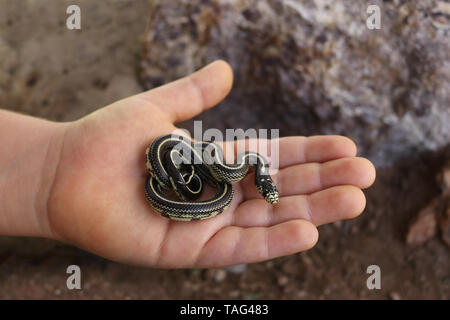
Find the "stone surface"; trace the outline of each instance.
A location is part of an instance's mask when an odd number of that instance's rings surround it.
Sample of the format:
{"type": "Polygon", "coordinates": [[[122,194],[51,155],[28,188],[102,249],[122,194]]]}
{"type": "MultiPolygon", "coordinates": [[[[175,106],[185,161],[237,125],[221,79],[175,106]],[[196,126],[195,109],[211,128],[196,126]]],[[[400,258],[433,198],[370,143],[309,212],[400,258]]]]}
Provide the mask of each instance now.
{"type": "Polygon", "coordinates": [[[442,215],[439,221],[439,225],[441,233],[441,237],[444,242],[450,249],[450,198],[447,198],[447,207],[443,214],[442,215]]]}
{"type": "Polygon", "coordinates": [[[441,187],[442,191],[444,195],[450,195],[450,158],[444,165],[442,170],[441,171],[438,176],[438,181],[441,187]]]}
{"type": "Polygon", "coordinates": [[[420,245],[424,243],[436,235],[437,229],[437,216],[439,208],[440,199],[434,199],[428,206],[421,210],[417,216],[411,224],[408,231],[406,239],[407,244],[413,246],[420,245]]]}
{"type": "Polygon", "coordinates": [[[428,0],[420,1],[371,1],[381,7],[381,30],[369,30],[366,26],[367,1],[295,0],[256,0],[238,1],[216,0],[178,0],[174,1],[156,1],[145,40],[146,46],[141,65],[141,79],[145,87],[150,88],[183,76],[215,59],[221,58],[229,61],[235,72],[235,82],[233,91],[220,108],[212,110],[201,116],[205,127],[228,128],[279,128],[281,135],[343,134],[352,137],[358,144],[360,154],[367,156],[379,166],[388,165],[398,159],[407,157],[417,151],[436,150],[450,142],[450,40],[450,21],[449,4],[443,1],[428,0]]]}
{"type": "MultiPolygon", "coordinates": [[[[446,160],[443,164],[439,172],[438,172],[436,181],[440,188],[440,194],[428,203],[413,219],[409,226],[406,238],[407,245],[418,245],[422,244],[437,234],[437,227],[439,227],[441,239],[446,245],[450,247],[450,162],[446,160]]],[[[447,155],[444,155],[445,159],[450,158],[447,151],[447,155]]]]}

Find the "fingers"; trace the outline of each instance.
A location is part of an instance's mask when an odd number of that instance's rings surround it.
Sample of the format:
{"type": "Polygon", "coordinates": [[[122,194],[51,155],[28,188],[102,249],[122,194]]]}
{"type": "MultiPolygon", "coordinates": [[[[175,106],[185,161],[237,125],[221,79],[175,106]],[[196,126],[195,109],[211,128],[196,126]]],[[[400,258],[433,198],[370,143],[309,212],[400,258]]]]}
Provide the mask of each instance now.
{"type": "Polygon", "coordinates": [[[271,158],[271,164],[277,164],[281,168],[301,163],[312,162],[324,162],[345,157],[354,157],[357,151],[355,143],[347,137],[334,135],[326,135],[322,136],[313,136],[307,137],[299,136],[283,137],[278,139],[268,140],[260,139],[257,143],[254,139],[240,140],[228,142],[223,145],[225,155],[228,155],[226,150],[231,147],[235,154],[227,157],[227,161],[233,161],[235,156],[241,152],[247,150],[256,151],[271,158]],[[278,161],[274,158],[277,157],[278,161]]]}
{"type": "Polygon", "coordinates": [[[277,205],[271,205],[262,199],[254,199],[243,202],[234,213],[234,218],[233,225],[244,227],[258,227],[275,225],[289,220],[304,219],[309,221],[317,226],[339,220],[353,218],[359,215],[364,210],[366,202],[364,194],[359,188],[352,186],[338,186],[330,188],[308,195],[302,195],[282,197],[277,205]]]}
{"type": "MultiPolygon", "coordinates": [[[[323,163],[309,163],[292,166],[280,170],[277,174],[272,176],[281,196],[287,196],[299,194],[307,194],[338,185],[353,185],[362,188],[367,188],[374,182],[375,176],[375,169],[373,165],[368,159],[353,157],[334,160],[323,163]]],[[[244,195],[244,199],[262,199],[257,191],[254,181],[254,173],[244,179],[241,183],[244,195]]]]}
{"type": "Polygon", "coordinates": [[[200,267],[211,267],[256,262],[270,259],[281,256],[292,254],[309,249],[314,246],[318,238],[318,233],[316,227],[308,221],[302,220],[293,220],[288,222],[283,223],[267,228],[260,227],[248,228],[229,226],[222,229],[209,239],[198,256],[196,264],[200,267]]]}
{"type": "Polygon", "coordinates": [[[323,162],[346,157],[352,157],[356,155],[356,145],[352,140],[344,136],[327,135],[325,136],[295,137],[289,137],[280,139],[280,167],[290,166],[298,163],[315,162],[323,162]]]}
{"type": "Polygon", "coordinates": [[[158,106],[168,113],[172,121],[177,122],[186,120],[191,118],[207,109],[211,108],[224,99],[231,89],[233,81],[233,74],[230,66],[224,61],[219,60],[210,64],[196,72],[188,76],[141,94],[140,96],[146,99],[151,103],[158,106]]]}

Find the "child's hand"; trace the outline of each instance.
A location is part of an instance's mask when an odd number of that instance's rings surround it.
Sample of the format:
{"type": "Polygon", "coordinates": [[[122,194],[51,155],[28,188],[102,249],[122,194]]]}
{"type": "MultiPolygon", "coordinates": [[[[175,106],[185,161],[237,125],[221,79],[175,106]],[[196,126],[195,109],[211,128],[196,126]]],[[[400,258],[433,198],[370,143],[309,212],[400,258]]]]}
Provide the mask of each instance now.
{"type": "Polygon", "coordinates": [[[361,189],[371,185],[375,177],[374,167],[368,160],[356,157],[356,146],[347,138],[339,136],[292,137],[280,139],[280,170],[273,178],[280,192],[280,202],[273,207],[259,197],[250,176],[234,186],[235,194],[231,207],[217,217],[201,221],[179,222],[169,220],[152,211],[144,196],[144,181],[146,174],[144,162],[144,150],[157,136],[173,132],[175,122],[186,120],[217,104],[226,96],[232,85],[232,72],[228,64],[218,61],[185,78],[147,92],[116,102],[77,121],[65,124],[64,137],[56,172],[47,203],[46,219],[51,231],[50,237],[65,241],[107,258],[127,263],[159,267],[212,267],[260,261],[309,249],[318,241],[317,225],[355,217],[365,208],[365,198],[361,189]]]}

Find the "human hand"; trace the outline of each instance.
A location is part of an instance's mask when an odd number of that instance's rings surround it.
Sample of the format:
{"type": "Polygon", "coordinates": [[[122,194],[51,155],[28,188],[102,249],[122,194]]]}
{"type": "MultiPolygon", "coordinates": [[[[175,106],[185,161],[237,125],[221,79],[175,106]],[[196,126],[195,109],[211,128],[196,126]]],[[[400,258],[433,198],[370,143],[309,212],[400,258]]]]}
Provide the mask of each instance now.
{"type": "Polygon", "coordinates": [[[55,175],[48,196],[46,218],[51,231],[49,237],[70,243],[109,259],[131,264],[170,268],[193,267],[213,267],[261,261],[306,250],[314,246],[318,238],[317,226],[339,220],[357,217],[365,208],[365,198],[361,189],[370,186],[375,178],[375,169],[368,160],[356,157],[356,146],[350,139],[340,136],[291,137],[279,139],[280,170],[273,178],[280,192],[280,202],[273,206],[260,197],[250,176],[234,185],[235,195],[231,207],[216,217],[206,220],[187,222],[172,221],[155,213],[146,201],[144,194],[145,167],[144,162],[144,150],[156,137],[173,132],[176,128],[174,123],[188,119],[217,104],[227,95],[232,85],[232,71],[226,62],[217,61],[190,76],[149,91],[125,99],[103,108],[77,121],[64,124],[64,136],[55,175]]]}

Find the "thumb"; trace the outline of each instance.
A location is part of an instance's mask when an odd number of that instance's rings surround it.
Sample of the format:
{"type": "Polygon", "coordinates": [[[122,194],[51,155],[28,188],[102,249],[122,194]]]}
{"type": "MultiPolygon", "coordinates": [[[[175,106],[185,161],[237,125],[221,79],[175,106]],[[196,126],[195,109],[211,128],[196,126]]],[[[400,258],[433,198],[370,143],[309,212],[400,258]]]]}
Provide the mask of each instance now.
{"type": "Polygon", "coordinates": [[[233,75],[232,70],[228,63],[222,60],[218,60],[185,77],[157,88],[139,94],[140,98],[144,99],[159,107],[164,111],[168,113],[173,122],[178,122],[187,120],[216,105],[225,98],[231,89],[233,81],[233,75]]]}

